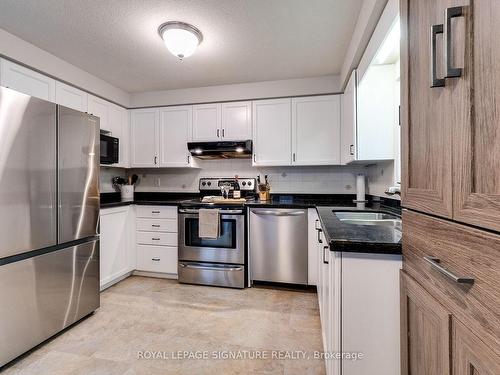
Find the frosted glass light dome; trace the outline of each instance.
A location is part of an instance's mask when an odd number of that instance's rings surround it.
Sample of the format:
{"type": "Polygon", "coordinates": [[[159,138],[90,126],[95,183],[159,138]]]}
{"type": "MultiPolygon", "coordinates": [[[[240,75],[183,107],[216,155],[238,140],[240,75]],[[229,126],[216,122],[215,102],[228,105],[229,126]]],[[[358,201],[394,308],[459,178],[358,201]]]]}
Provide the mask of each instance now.
{"type": "Polygon", "coordinates": [[[189,24],[181,22],[174,21],[165,23],[160,26],[158,31],[166,46],[170,52],[181,60],[193,54],[198,46],[203,41],[203,37],[200,31],[195,27],[189,24]]]}

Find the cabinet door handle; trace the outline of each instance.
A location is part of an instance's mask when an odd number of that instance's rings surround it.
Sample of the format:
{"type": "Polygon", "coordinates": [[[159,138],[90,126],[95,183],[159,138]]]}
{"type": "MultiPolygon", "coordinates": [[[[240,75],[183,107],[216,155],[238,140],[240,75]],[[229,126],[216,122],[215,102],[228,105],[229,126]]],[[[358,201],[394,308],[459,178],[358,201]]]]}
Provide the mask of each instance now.
{"type": "Polygon", "coordinates": [[[160,225],[156,224],[152,224],[151,226],[155,228],[160,228],[160,225]]]}
{"type": "Polygon", "coordinates": [[[423,256],[424,260],[430,264],[432,268],[433,268],[450,279],[457,283],[462,284],[473,284],[474,282],[474,278],[468,277],[464,277],[458,276],[445,268],[441,265],[440,264],[440,259],[436,257],[428,256],[423,256]]]}
{"type": "Polygon", "coordinates": [[[296,155],[297,154],[293,153],[293,162],[297,161],[296,160],[296,155]]]}
{"type": "Polygon", "coordinates": [[[254,162],[256,162],[256,155],[254,152],[253,157],[254,162]]]}
{"type": "Polygon", "coordinates": [[[225,129],[222,129],[222,136],[224,139],[225,135],[225,129]]]}
{"type": "Polygon", "coordinates": [[[154,159],[154,163],[156,166],[157,162],[157,156],[155,156],[154,159]]]}
{"type": "Polygon", "coordinates": [[[354,146],[352,143],[349,148],[349,152],[352,157],[354,154],[354,146]]]}
{"type": "Polygon", "coordinates": [[[446,78],[460,77],[462,74],[462,68],[453,67],[452,57],[453,51],[453,45],[451,25],[451,20],[452,18],[464,16],[465,7],[461,6],[451,7],[445,10],[445,17],[446,21],[444,33],[445,35],[445,47],[444,51],[446,64],[446,78]]]}
{"type": "Polygon", "coordinates": [[[431,25],[431,46],[430,53],[431,65],[430,69],[431,75],[431,88],[440,87],[445,87],[445,78],[437,78],[436,74],[436,34],[443,34],[443,24],[431,25]]]}
{"type": "Polygon", "coordinates": [[[325,250],[329,249],[329,246],[323,246],[323,263],[325,264],[329,264],[329,261],[327,260],[325,260],[325,250]]]}
{"type": "Polygon", "coordinates": [[[152,261],[159,262],[160,260],[160,258],[152,258],[152,261]]]}
{"type": "Polygon", "coordinates": [[[319,228],[315,229],[317,230],[317,242],[321,244],[322,243],[323,243],[322,239],[320,238],[320,234],[322,231],[323,230],[319,228]]]}
{"type": "Polygon", "coordinates": [[[218,139],[220,136],[220,131],[218,128],[216,132],[218,139]]]}
{"type": "Polygon", "coordinates": [[[187,163],[189,166],[190,162],[190,155],[188,155],[187,158],[187,163]]]}
{"type": "Polygon", "coordinates": [[[160,211],[151,211],[152,214],[160,214],[160,211]]]}
{"type": "Polygon", "coordinates": [[[159,238],[152,238],[153,241],[158,241],[161,239],[159,238]]]}

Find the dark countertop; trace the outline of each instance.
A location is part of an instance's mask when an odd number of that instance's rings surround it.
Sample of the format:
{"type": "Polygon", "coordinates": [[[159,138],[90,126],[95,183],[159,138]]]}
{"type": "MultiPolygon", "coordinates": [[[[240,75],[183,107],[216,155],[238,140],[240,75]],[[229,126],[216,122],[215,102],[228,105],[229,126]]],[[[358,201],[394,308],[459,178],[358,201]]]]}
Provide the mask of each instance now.
{"type": "Polygon", "coordinates": [[[364,209],[359,209],[355,207],[341,207],[337,206],[325,207],[317,207],[318,213],[324,234],[330,246],[330,250],[335,251],[363,253],[394,254],[402,254],[401,237],[401,231],[380,225],[361,225],[344,223],[337,218],[334,211],[365,211],[382,212],[401,215],[401,209],[384,206],[373,205],[364,209]]]}
{"type": "Polygon", "coordinates": [[[103,209],[109,208],[129,205],[133,204],[138,205],[154,205],[177,206],[183,201],[199,197],[199,194],[183,193],[150,193],[136,192],[133,201],[121,201],[120,193],[105,193],[101,194],[101,199],[100,208],[103,209]]]}
{"type": "MultiPolygon", "coordinates": [[[[245,205],[250,208],[266,207],[271,208],[316,208],[321,222],[324,233],[332,251],[381,254],[401,254],[401,233],[395,229],[377,225],[360,225],[344,223],[335,216],[334,211],[366,211],[387,212],[401,216],[401,210],[398,201],[382,198],[380,203],[374,202],[369,195],[370,202],[364,210],[357,209],[353,201],[355,195],[345,194],[280,194],[272,196],[271,202],[249,202],[245,205]]],[[[133,201],[120,201],[120,193],[101,193],[101,209],[130,205],[134,204],[139,205],[158,205],[177,206],[186,200],[199,198],[199,194],[191,193],[159,193],[136,192],[133,201]]]]}

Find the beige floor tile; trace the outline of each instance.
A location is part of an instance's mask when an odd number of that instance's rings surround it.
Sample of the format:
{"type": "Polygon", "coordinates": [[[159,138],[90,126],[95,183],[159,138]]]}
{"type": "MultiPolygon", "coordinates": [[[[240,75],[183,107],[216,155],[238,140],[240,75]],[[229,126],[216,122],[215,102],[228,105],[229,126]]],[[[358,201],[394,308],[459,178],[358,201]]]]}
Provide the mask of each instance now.
{"type": "Polygon", "coordinates": [[[236,359],[219,360],[187,359],[143,359],[139,354],[150,351],[166,353],[170,356],[176,351],[219,352],[245,352],[266,351],[267,355],[273,350],[300,350],[310,352],[322,350],[321,331],[316,293],[264,288],[251,288],[240,290],[180,284],[176,281],[141,277],[130,277],[101,293],[101,308],[94,314],[4,369],[5,375],[82,374],[110,375],[119,374],[133,375],[180,374],[236,374],[319,375],[324,374],[324,364],[318,360],[236,359]]]}

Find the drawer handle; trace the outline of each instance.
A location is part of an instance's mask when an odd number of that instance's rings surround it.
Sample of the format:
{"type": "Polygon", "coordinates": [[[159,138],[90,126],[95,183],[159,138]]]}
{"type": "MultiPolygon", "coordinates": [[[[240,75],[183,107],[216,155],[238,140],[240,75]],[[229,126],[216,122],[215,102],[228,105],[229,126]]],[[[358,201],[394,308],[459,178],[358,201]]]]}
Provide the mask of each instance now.
{"type": "Polygon", "coordinates": [[[436,257],[428,256],[423,256],[424,260],[429,263],[432,267],[433,268],[447,277],[457,283],[462,284],[473,284],[474,282],[474,278],[466,277],[461,277],[451,272],[442,266],[440,264],[440,259],[436,257]]]}
{"type": "Polygon", "coordinates": [[[329,264],[328,258],[326,261],[325,258],[325,250],[327,250],[328,249],[329,251],[329,246],[323,246],[323,263],[325,264],[329,264]]]}
{"type": "Polygon", "coordinates": [[[160,258],[152,258],[152,261],[159,262],[160,260],[160,258]]]}
{"type": "Polygon", "coordinates": [[[152,214],[160,214],[160,211],[152,211],[152,214]]]}
{"type": "Polygon", "coordinates": [[[156,224],[152,224],[151,226],[155,228],[160,228],[160,225],[156,224]]]}
{"type": "Polygon", "coordinates": [[[159,238],[152,238],[153,241],[158,241],[161,239],[159,238]]]}

